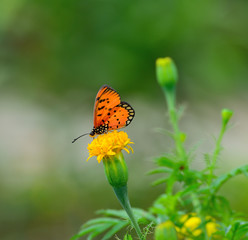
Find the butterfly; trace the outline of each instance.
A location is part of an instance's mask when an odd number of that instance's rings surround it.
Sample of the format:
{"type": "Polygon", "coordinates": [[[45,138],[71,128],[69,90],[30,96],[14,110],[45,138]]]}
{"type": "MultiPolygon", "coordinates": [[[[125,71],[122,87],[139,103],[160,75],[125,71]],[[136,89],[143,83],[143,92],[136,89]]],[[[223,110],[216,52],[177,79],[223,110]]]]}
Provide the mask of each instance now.
{"type": "Polygon", "coordinates": [[[73,143],[79,138],[85,135],[89,135],[93,137],[96,135],[106,133],[109,131],[119,129],[129,125],[135,116],[135,112],[131,105],[126,102],[122,101],[121,100],[119,93],[109,86],[107,85],[103,85],[98,92],[96,96],[94,108],[94,125],[92,131],[88,133],[82,135],[72,141],[73,143]]]}

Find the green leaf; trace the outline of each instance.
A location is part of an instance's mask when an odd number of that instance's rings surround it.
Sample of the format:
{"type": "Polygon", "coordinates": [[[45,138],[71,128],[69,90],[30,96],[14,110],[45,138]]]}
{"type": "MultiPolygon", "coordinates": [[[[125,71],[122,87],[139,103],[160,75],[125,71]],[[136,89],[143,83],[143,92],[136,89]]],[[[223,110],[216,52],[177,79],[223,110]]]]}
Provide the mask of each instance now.
{"type": "Polygon", "coordinates": [[[169,177],[164,177],[166,178],[160,178],[152,183],[153,186],[156,186],[164,183],[167,182],[168,178],[169,177]]]}
{"type": "Polygon", "coordinates": [[[176,169],[175,168],[177,164],[175,161],[170,159],[166,157],[159,157],[161,158],[157,158],[156,161],[159,166],[162,166],[167,167],[172,169],[176,169]]]}
{"type": "Polygon", "coordinates": [[[229,225],[226,229],[226,237],[228,237],[228,239],[237,240],[246,240],[248,236],[248,222],[246,221],[242,221],[238,219],[234,221],[232,221],[231,225],[229,225]]]}
{"type": "Polygon", "coordinates": [[[151,174],[166,173],[171,173],[172,171],[172,170],[165,167],[159,167],[161,168],[157,168],[150,171],[147,173],[150,174],[151,176],[151,174]]]}
{"type": "Polygon", "coordinates": [[[150,208],[150,211],[154,213],[155,214],[160,215],[158,214],[165,215],[167,214],[167,212],[165,208],[162,204],[155,204],[154,206],[150,208]]]}
{"type": "Polygon", "coordinates": [[[222,175],[216,179],[215,179],[211,185],[211,191],[213,194],[218,191],[221,186],[227,181],[233,177],[234,177],[240,174],[243,174],[248,177],[248,165],[243,165],[245,166],[242,166],[230,171],[230,172],[223,175],[222,175]]]}
{"type": "Polygon", "coordinates": [[[82,236],[83,236],[92,232],[96,233],[97,235],[101,233],[102,232],[103,232],[108,228],[112,226],[113,225],[109,223],[107,224],[96,224],[92,226],[87,227],[83,229],[77,234],[71,238],[71,240],[75,240],[81,237],[82,236]]]}
{"type": "Polygon", "coordinates": [[[111,225],[109,223],[109,227],[106,223],[106,225],[101,226],[103,227],[98,227],[95,231],[88,236],[87,240],[91,240],[95,237],[99,235],[108,229],[111,225]]]}
{"type": "MultiPolygon", "coordinates": [[[[123,210],[117,210],[107,209],[105,210],[100,210],[96,213],[101,214],[107,216],[111,216],[109,217],[103,217],[90,220],[84,224],[78,234],[77,234],[70,239],[72,240],[76,240],[83,236],[89,234],[88,238],[86,239],[91,240],[98,235],[103,233],[104,232],[109,228],[111,229],[106,233],[102,239],[105,240],[109,239],[116,233],[123,228],[130,224],[131,224],[129,219],[125,211],[123,210]]],[[[156,221],[156,218],[150,213],[138,208],[133,208],[133,212],[139,223],[148,224],[156,221]]]]}
{"type": "Polygon", "coordinates": [[[248,237],[248,223],[242,225],[240,225],[238,230],[237,231],[235,235],[235,239],[237,239],[237,240],[242,238],[243,237],[248,237]]]}
{"type": "Polygon", "coordinates": [[[125,211],[123,210],[118,210],[106,209],[104,210],[99,210],[98,209],[97,214],[102,214],[108,216],[116,217],[124,219],[128,219],[128,217],[125,211]]]}
{"type": "Polygon", "coordinates": [[[148,220],[150,222],[154,222],[154,223],[156,222],[156,218],[150,213],[146,211],[145,211],[142,209],[137,208],[133,208],[133,209],[135,216],[139,218],[139,219],[143,219],[144,218],[148,220]]]}
{"type": "Polygon", "coordinates": [[[90,225],[92,225],[104,223],[110,223],[115,224],[119,222],[121,220],[113,218],[109,218],[105,217],[107,218],[98,218],[87,221],[82,227],[82,229],[90,225]]]}
{"type": "Polygon", "coordinates": [[[246,222],[241,221],[237,220],[234,224],[232,228],[232,237],[234,240],[247,239],[242,237],[247,237],[248,235],[248,223],[246,222]]]}
{"type": "Polygon", "coordinates": [[[123,240],[133,240],[132,236],[128,234],[125,235],[123,240]]]}
{"type": "Polygon", "coordinates": [[[199,186],[199,184],[193,184],[185,187],[181,190],[176,193],[176,195],[181,197],[184,196],[185,196],[191,193],[191,192],[195,192],[196,190],[199,186]]]}
{"type": "Polygon", "coordinates": [[[114,226],[111,230],[106,233],[102,239],[102,240],[106,240],[110,238],[116,233],[120,230],[128,225],[130,223],[127,221],[124,221],[120,222],[114,226]]]}

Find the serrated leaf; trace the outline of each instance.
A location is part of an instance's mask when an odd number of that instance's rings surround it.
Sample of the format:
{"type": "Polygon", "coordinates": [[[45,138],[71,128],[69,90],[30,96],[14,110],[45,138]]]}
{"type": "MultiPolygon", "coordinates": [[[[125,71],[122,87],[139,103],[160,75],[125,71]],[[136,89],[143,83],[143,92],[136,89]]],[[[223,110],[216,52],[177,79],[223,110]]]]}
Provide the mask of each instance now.
{"type": "Polygon", "coordinates": [[[112,236],[123,228],[127,226],[129,223],[128,221],[124,221],[120,222],[117,224],[110,230],[106,233],[102,239],[102,240],[106,240],[112,237],[112,236]]]}

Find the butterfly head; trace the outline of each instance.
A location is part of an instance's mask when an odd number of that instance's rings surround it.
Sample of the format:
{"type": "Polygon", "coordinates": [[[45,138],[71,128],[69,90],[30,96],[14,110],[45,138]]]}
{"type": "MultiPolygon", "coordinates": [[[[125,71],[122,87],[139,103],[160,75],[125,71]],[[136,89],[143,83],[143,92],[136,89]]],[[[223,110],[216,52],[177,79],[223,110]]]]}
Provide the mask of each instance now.
{"type": "Polygon", "coordinates": [[[106,123],[105,125],[101,125],[95,128],[95,127],[93,128],[89,135],[92,137],[93,137],[97,134],[99,135],[105,133],[109,132],[108,131],[108,126],[106,123]]]}
{"type": "Polygon", "coordinates": [[[89,136],[94,137],[96,135],[95,128],[93,128],[91,132],[90,131],[89,136]]]}

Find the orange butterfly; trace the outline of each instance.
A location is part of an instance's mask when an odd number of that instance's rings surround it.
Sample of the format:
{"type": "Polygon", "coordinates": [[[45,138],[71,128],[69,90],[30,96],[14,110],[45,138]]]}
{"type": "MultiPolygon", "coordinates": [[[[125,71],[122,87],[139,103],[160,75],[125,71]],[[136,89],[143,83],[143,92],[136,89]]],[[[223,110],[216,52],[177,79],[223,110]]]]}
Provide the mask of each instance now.
{"type": "Polygon", "coordinates": [[[96,98],[94,108],[94,126],[91,132],[84,134],[73,140],[73,144],[78,138],[88,134],[93,137],[97,134],[102,134],[112,130],[119,129],[129,125],[133,119],[135,115],[135,111],[127,102],[121,101],[120,96],[114,89],[106,85],[103,85],[98,92],[96,98]]]}

